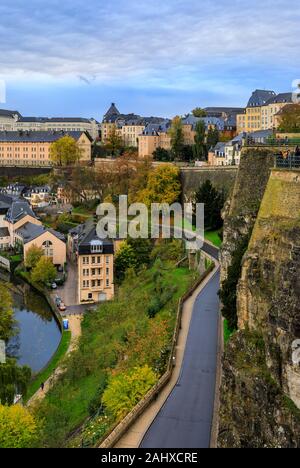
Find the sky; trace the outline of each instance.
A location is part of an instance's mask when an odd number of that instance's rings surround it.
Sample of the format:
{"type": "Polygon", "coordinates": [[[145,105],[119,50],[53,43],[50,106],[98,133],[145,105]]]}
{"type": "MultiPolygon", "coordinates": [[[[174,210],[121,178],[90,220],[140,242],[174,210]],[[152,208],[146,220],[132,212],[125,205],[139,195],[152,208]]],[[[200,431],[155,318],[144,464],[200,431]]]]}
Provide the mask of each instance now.
{"type": "Polygon", "coordinates": [[[121,112],[169,117],[190,112],[194,107],[219,106],[245,106],[253,89],[271,89],[277,92],[291,92],[293,80],[300,78],[300,0],[251,0],[150,0],[32,0],[0,0],[0,108],[17,110],[27,116],[72,116],[93,117],[100,120],[111,102],[115,102],[121,112]],[[6,98],[4,102],[4,85],[6,90],[6,98]]]}

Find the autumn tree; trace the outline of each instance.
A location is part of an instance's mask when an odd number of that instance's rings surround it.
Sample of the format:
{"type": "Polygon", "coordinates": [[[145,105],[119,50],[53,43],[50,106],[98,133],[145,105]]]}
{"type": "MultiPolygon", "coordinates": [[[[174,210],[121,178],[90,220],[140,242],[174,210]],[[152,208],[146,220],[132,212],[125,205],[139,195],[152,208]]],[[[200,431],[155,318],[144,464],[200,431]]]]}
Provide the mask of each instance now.
{"type": "Polygon", "coordinates": [[[32,271],[31,275],[34,282],[46,284],[54,281],[57,275],[57,272],[55,267],[53,264],[51,259],[47,257],[41,257],[41,258],[36,265],[32,271]]]}
{"type": "Polygon", "coordinates": [[[38,442],[40,426],[28,409],[20,405],[6,406],[0,405],[0,448],[30,448],[35,446],[38,442]]]}
{"type": "Polygon", "coordinates": [[[25,261],[25,267],[28,269],[33,269],[37,264],[41,258],[44,254],[44,253],[43,249],[34,244],[28,249],[25,261]]]}
{"type": "Polygon", "coordinates": [[[171,204],[178,200],[181,193],[180,172],[179,168],[171,165],[162,165],[152,170],[149,174],[146,188],[138,193],[137,198],[139,202],[144,203],[150,208],[151,203],[166,203],[171,204]]]}
{"type": "Polygon", "coordinates": [[[66,135],[51,144],[50,149],[50,158],[53,163],[58,166],[67,166],[75,164],[79,161],[82,155],[82,151],[79,147],[76,141],[71,137],[66,135]]]}
{"type": "Polygon", "coordinates": [[[280,118],[279,129],[281,132],[292,133],[300,133],[300,105],[295,104],[291,104],[286,106],[282,109],[280,118]]]}
{"type": "Polygon", "coordinates": [[[0,339],[6,341],[13,335],[13,327],[14,323],[13,314],[13,305],[11,293],[8,289],[4,284],[0,283],[0,339]]]}
{"type": "Polygon", "coordinates": [[[184,143],[184,138],[182,121],[180,117],[176,116],[172,121],[172,123],[171,127],[169,131],[169,135],[171,140],[171,146],[175,159],[180,159],[181,154],[184,143]]]}
{"type": "Polygon", "coordinates": [[[195,116],[193,117],[203,118],[201,117],[206,117],[207,114],[205,110],[199,107],[196,107],[192,112],[192,114],[195,116]]]}
{"type": "Polygon", "coordinates": [[[116,156],[120,150],[121,150],[124,145],[123,141],[121,137],[118,133],[116,127],[114,126],[111,131],[109,135],[107,140],[106,147],[110,152],[112,156],[116,156]]]}
{"type": "Polygon", "coordinates": [[[121,419],[136,406],[136,405],[146,394],[153,386],[157,380],[156,374],[154,372],[148,365],[141,367],[137,367],[126,372],[110,377],[108,385],[103,395],[102,400],[107,412],[117,419],[121,419]]]}

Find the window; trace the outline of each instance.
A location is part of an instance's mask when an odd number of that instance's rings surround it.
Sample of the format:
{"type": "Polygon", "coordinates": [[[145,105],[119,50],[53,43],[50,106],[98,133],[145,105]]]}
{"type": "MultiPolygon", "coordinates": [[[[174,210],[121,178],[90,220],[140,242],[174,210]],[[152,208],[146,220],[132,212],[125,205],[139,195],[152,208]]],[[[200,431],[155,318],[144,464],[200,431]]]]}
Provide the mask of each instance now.
{"type": "Polygon", "coordinates": [[[110,259],[109,256],[106,256],[106,264],[109,264],[110,259]]]}
{"type": "Polygon", "coordinates": [[[106,287],[109,287],[110,285],[109,279],[106,279],[106,287]]]}

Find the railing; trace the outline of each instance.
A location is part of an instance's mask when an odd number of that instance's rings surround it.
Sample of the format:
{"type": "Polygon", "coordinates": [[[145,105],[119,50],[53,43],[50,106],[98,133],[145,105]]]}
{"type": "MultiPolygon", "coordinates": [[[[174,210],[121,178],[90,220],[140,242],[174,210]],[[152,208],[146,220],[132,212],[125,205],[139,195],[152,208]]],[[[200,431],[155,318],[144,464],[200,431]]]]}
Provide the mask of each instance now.
{"type": "Polygon", "coordinates": [[[245,146],[251,146],[272,147],[294,147],[299,146],[300,148],[300,137],[298,138],[267,138],[257,139],[250,137],[249,137],[245,139],[245,146]]]}
{"type": "Polygon", "coordinates": [[[283,152],[283,154],[277,154],[275,157],[275,167],[277,168],[292,169],[300,169],[300,154],[296,154],[290,153],[292,154],[286,154],[286,156],[283,152]]]}

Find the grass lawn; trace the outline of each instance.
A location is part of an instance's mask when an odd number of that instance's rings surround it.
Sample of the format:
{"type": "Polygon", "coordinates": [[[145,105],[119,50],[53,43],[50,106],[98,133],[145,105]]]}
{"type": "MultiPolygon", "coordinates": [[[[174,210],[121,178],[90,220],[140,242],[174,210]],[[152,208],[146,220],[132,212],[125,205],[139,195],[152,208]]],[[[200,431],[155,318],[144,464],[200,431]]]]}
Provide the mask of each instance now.
{"type": "Polygon", "coordinates": [[[82,216],[89,217],[90,217],[94,214],[95,210],[96,209],[89,209],[85,207],[81,206],[77,207],[72,210],[72,214],[78,214],[82,216]]]}
{"type": "Polygon", "coordinates": [[[62,339],[58,348],[56,352],[46,368],[36,375],[33,380],[29,385],[26,397],[24,400],[26,402],[33,396],[40,387],[42,383],[46,381],[52,374],[58,366],[60,362],[65,355],[69,347],[71,339],[71,331],[63,331],[62,339]]]}
{"type": "MultiPolygon", "coordinates": [[[[168,350],[172,338],[179,299],[195,281],[197,275],[186,268],[175,268],[169,264],[163,264],[164,269],[155,266],[142,272],[137,276],[129,277],[120,287],[115,301],[101,305],[97,311],[85,315],[82,324],[82,333],[77,350],[73,352],[66,362],[66,373],[60,377],[37,408],[37,416],[45,420],[44,435],[44,445],[48,447],[66,446],[68,435],[84,422],[90,414],[90,405],[95,402],[97,409],[100,405],[102,394],[98,394],[100,382],[115,371],[121,372],[146,364],[153,368],[159,364],[162,349],[168,350]],[[149,319],[147,312],[148,306],[156,293],[160,298],[160,291],[154,293],[159,284],[163,291],[170,289],[171,293],[171,298],[158,312],[155,318],[149,319]],[[156,279],[159,274],[159,283],[155,283],[156,279]]],[[[39,379],[39,384],[44,378],[39,379]]]]}
{"type": "Polygon", "coordinates": [[[217,231],[206,231],[205,234],[205,239],[209,241],[215,245],[215,246],[220,247],[221,247],[222,243],[222,241],[219,236],[219,230],[215,230],[217,231]]]}

